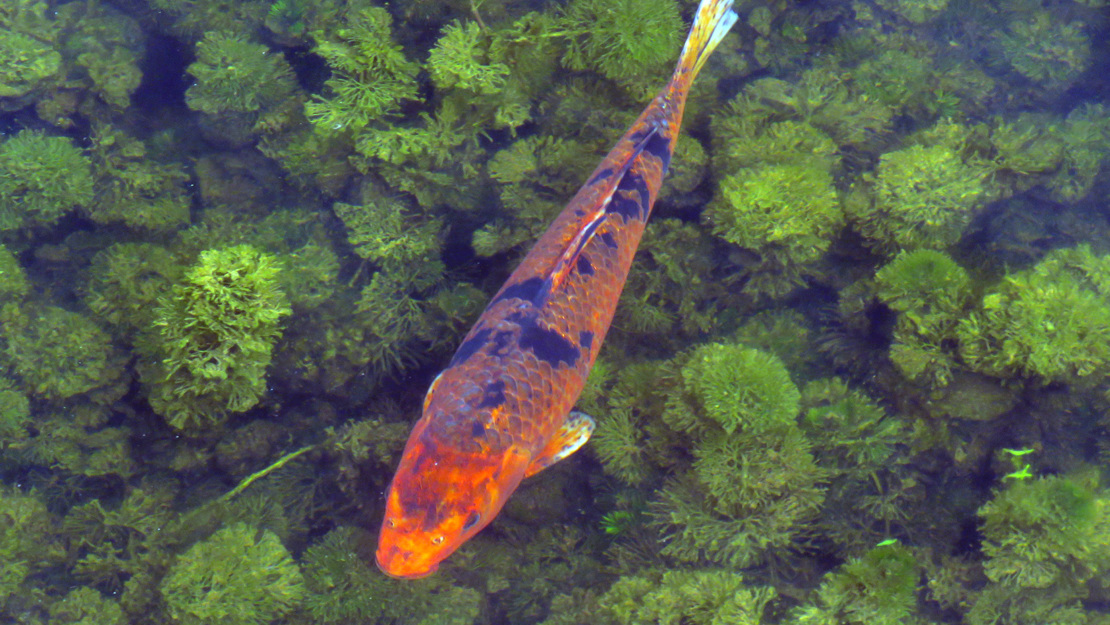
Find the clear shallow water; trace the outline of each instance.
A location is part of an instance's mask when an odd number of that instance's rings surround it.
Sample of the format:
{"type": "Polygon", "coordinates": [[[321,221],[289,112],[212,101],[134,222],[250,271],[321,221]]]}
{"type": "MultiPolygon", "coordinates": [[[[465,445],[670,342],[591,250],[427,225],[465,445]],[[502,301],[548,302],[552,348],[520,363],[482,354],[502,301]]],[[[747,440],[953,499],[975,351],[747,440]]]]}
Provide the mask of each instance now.
{"type": "Polygon", "coordinates": [[[0,615],[14,622],[566,622],[1009,622],[1107,619],[1106,378],[1109,359],[1106,241],[1106,8],[1092,3],[827,3],[739,8],[742,19],[698,80],[671,170],[592,382],[579,404],[600,423],[587,449],[525,483],[498,520],[425,582],[388,581],[369,564],[385,487],[426,388],[508,272],[668,75],[692,6],[594,1],[563,4],[338,4],[174,2],[16,4],[1,10],[0,171],[0,520],[0,615]],[[269,473],[282,456],[311,448],[269,473]]]}

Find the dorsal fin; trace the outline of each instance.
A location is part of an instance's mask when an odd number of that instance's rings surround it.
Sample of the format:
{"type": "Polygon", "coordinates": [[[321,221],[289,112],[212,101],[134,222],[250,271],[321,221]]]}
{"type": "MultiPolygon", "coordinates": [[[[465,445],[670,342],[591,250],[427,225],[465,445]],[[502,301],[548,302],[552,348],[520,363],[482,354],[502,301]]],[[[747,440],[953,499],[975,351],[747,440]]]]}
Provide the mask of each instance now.
{"type": "Polygon", "coordinates": [[[601,185],[605,191],[601,200],[595,203],[590,212],[584,216],[579,228],[551,269],[539,291],[537,302],[543,302],[549,294],[560,286],[577,262],[581,252],[608,215],[607,209],[621,182],[650,141],[657,133],[657,129],[652,128],[634,147],[622,164],[621,168],[607,177],[593,182],[601,185]]]}

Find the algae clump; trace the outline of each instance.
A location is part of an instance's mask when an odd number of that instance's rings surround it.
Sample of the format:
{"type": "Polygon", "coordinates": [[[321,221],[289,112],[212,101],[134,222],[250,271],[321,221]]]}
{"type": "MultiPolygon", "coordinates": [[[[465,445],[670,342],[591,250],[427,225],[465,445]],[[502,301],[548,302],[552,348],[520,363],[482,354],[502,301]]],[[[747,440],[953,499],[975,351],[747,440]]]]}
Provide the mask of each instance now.
{"type": "Polygon", "coordinates": [[[275,534],[243,523],[236,523],[217,532],[177,557],[161,584],[161,592],[166,602],[169,614],[182,625],[262,625],[290,612],[300,604],[306,592],[303,576],[297,565],[275,534]]]}

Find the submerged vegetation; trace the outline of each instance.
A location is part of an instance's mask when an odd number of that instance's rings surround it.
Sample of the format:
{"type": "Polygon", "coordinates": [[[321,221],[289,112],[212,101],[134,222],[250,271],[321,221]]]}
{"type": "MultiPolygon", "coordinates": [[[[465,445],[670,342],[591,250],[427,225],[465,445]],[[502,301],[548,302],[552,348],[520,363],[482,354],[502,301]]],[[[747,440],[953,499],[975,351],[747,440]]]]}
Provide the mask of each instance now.
{"type": "Polygon", "coordinates": [[[834,0],[749,3],[694,87],[670,173],[580,407],[598,420],[593,440],[579,454],[524,483],[496,521],[424,581],[389,580],[370,563],[381,498],[428,385],[503,279],[670,73],[694,0],[571,0],[564,2],[380,0],[6,0],[0,4],[0,623],[457,624],[485,623],[759,625],[1110,624],[1110,218],[1106,0],[834,0]]]}

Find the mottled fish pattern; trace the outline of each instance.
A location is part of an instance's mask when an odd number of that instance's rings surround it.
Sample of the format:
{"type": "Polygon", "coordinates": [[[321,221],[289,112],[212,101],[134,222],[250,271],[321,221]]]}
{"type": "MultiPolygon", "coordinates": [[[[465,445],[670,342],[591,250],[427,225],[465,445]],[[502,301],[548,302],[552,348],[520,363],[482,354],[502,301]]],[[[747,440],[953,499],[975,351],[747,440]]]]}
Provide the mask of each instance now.
{"type": "Polygon", "coordinates": [[[572,411],[609,327],[634,256],[673,153],[690,84],[709,55],[736,20],[730,0],[702,0],[673,77],[610,152],[497,293],[427,393],[421,419],[415,424],[389,490],[377,554],[377,565],[390,576],[417,578],[435,571],[440,562],[493,519],[520,481],[574,452],[587,440],[594,426],[590,417],[572,411]]]}

